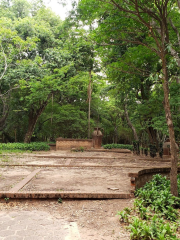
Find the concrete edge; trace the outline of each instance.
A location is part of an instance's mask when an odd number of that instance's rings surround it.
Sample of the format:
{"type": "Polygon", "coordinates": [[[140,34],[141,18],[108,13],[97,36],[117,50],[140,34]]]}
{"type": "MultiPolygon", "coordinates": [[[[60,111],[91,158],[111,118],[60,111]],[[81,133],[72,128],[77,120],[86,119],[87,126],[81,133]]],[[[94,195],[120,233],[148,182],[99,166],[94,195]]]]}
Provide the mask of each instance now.
{"type": "MultiPolygon", "coordinates": [[[[164,175],[165,174],[169,174],[171,170],[171,168],[169,167],[160,167],[156,168],[149,168],[138,171],[135,173],[128,173],[128,177],[130,177],[130,180],[132,188],[137,189],[143,186],[144,186],[145,183],[151,180],[153,175],[160,174],[164,175]],[[144,178],[143,182],[141,179],[143,179],[144,178]],[[138,182],[142,181],[141,182],[141,183],[138,182]]],[[[180,173],[180,167],[178,167],[177,172],[180,173]]]]}
{"type": "Polygon", "coordinates": [[[39,173],[41,170],[42,169],[37,169],[35,170],[28,175],[28,176],[18,183],[12,188],[11,188],[9,192],[13,192],[11,193],[17,192],[22,188],[35,177],[35,175],[39,173]]]}
{"type": "Polygon", "coordinates": [[[85,152],[109,152],[124,153],[130,153],[131,155],[132,151],[131,150],[125,149],[116,149],[118,150],[114,149],[86,149],[85,152]]]}
{"type": "Polygon", "coordinates": [[[0,165],[0,167],[38,167],[43,168],[50,167],[54,168],[52,167],[65,168],[137,168],[142,169],[142,167],[134,166],[128,166],[118,165],[120,166],[114,165],[110,165],[112,166],[106,165],[88,165],[90,166],[86,165],[82,166],[83,165],[49,165],[29,164],[26,165],[22,164],[17,164],[7,165],[3,164],[5,165],[0,165]]]}
{"type": "Polygon", "coordinates": [[[75,193],[69,192],[64,192],[58,193],[53,191],[47,192],[41,191],[43,192],[30,191],[32,192],[17,192],[11,193],[13,192],[0,191],[0,198],[19,199],[51,199],[56,198],[69,199],[127,199],[134,198],[134,194],[132,193],[89,193],[85,193],[73,192],[75,193]]]}
{"type": "Polygon", "coordinates": [[[37,155],[32,157],[41,158],[51,158],[66,159],[101,159],[99,160],[103,159],[101,160],[106,159],[114,159],[112,160],[117,159],[126,159],[128,158],[120,157],[88,157],[74,156],[75,157],[69,156],[65,156],[49,155],[37,155]]]}
{"type": "MultiPolygon", "coordinates": [[[[129,178],[130,177],[134,177],[136,178],[145,174],[154,173],[156,174],[161,173],[169,173],[171,169],[170,167],[164,167],[160,168],[162,167],[159,167],[155,168],[149,168],[138,171],[140,172],[134,173],[128,173],[129,178]]],[[[180,166],[178,169],[178,174],[180,171],[180,166]]]]}

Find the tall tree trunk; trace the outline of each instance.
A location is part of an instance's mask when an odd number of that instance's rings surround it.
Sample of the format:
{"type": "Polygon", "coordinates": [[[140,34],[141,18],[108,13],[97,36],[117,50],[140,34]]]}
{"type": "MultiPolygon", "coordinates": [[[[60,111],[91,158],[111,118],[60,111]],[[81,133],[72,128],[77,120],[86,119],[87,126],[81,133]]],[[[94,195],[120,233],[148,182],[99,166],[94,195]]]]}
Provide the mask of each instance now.
{"type": "Polygon", "coordinates": [[[89,72],[89,79],[88,92],[87,90],[88,96],[88,138],[90,138],[90,122],[91,108],[91,92],[92,94],[91,85],[91,69],[89,72]]]}
{"type": "Polygon", "coordinates": [[[170,107],[169,96],[168,74],[167,67],[166,57],[165,53],[162,57],[162,68],[164,77],[163,81],[164,99],[164,106],[166,118],[167,126],[168,126],[170,143],[171,157],[171,170],[170,175],[171,189],[171,193],[176,196],[178,196],[177,177],[177,162],[178,160],[177,151],[175,139],[174,129],[173,124],[170,107]]]}
{"type": "Polygon", "coordinates": [[[127,122],[129,126],[132,130],[133,132],[134,138],[136,141],[140,141],[139,140],[136,130],[131,121],[129,117],[128,111],[127,108],[127,103],[125,99],[124,107],[124,111],[127,122]]]}

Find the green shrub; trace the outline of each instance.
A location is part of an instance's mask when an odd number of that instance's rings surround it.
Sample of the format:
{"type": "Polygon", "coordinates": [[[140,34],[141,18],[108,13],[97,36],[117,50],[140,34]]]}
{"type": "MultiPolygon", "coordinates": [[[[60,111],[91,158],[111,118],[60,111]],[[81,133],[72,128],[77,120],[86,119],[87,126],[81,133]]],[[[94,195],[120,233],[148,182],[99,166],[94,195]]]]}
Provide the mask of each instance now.
{"type": "MultiPolygon", "coordinates": [[[[138,198],[137,202],[138,201],[142,201],[141,202],[144,207],[150,207],[155,213],[159,214],[169,220],[174,221],[177,219],[178,213],[176,209],[174,209],[175,205],[179,207],[179,198],[176,197],[171,194],[170,189],[170,180],[167,179],[159,174],[156,175],[152,177],[154,178],[149,182],[146,183],[144,187],[137,190],[135,194],[138,198]]],[[[180,181],[178,181],[179,183],[180,185],[180,181]]]]}
{"type": "Polygon", "coordinates": [[[170,240],[178,240],[178,239],[175,234],[177,227],[175,224],[170,224],[169,222],[165,222],[163,218],[159,218],[157,215],[154,215],[150,221],[141,220],[140,218],[136,217],[132,217],[132,224],[131,222],[128,228],[131,232],[131,234],[130,235],[132,240],[142,239],[145,240],[155,240],[153,239],[165,240],[169,239],[170,240]]]}
{"type": "Polygon", "coordinates": [[[132,145],[118,144],[105,144],[107,145],[103,145],[104,149],[111,149],[115,148],[118,149],[116,148],[123,149],[128,149],[132,151],[133,150],[133,146],[132,145]]]}
{"type": "Polygon", "coordinates": [[[7,150],[12,151],[16,150],[25,151],[48,151],[50,148],[48,144],[43,142],[34,142],[30,143],[4,143],[0,144],[0,150],[7,150]]]}
{"type": "MultiPolygon", "coordinates": [[[[179,216],[176,208],[180,206],[180,198],[173,196],[170,191],[170,180],[158,174],[152,177],[154,178],[150,182],[146,183],[145,186],[139,189],[135,193],[136,198],[134,202],[134,211],[125,212],[125,210],[118,213],[120,216],[120,221],[124,221],[128,225],[128,229],[131,233],[130,234],[131,240],[152,240],[156,239],[161,240],[176,240],[180,239],[175,234],[178,228],[178,220],[179,216]]],[[[180,176],[178,176],[178,183],[179,197],[180,195],[180,176]]]]}

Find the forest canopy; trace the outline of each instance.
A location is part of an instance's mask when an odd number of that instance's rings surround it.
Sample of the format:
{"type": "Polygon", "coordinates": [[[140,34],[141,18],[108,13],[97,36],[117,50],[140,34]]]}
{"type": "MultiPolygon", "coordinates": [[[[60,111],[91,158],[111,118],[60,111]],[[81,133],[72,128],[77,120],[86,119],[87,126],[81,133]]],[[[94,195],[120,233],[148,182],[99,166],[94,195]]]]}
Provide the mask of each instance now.
{"type": "Polygon", "coordinates": [[[139,140],[145,148],[151,143],[158,145],[170,136],[167,121],[167,110],[164,106],[166,101],[163,85],[165,74],[168,87],[167,92],[176,141],[180,141],[180,91],[179,68],[180,64],[179,53],[180,40],[179,33],[179,14],[178,1],[167,1],[167,13],[158,11],[158,6],[152,5],[143,1],[107,1],[81,0],[78,5],[74,4],[74,8],[64,22],[41,0],[0,0],[0,49],[1,53],[0,70],[0,133],[2,142],[54,141],[59,136],[69,138],[89,138],[88,127],[92,133],[94,127],[98,126],[104,129],[103,144],[114,143],[131,144],[133,140],[139,140]],[[164,14],[166,26],[164,32],[164,43],[162,37],[163,31],[159,28],[160,14],[164,14]],[[167,73],[164,72],[162,51],[163,47],[165,56],[167,73]],[[140,15],[136,12],[138,8],[142,10],[140,15]]]}

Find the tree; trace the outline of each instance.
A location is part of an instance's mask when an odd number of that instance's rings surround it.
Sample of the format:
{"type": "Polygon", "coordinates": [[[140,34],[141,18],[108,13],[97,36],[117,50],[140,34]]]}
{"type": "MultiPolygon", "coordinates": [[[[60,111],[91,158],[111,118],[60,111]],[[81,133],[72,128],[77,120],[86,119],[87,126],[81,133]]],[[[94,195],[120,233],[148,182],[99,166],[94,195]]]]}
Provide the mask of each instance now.
{"type": "MultiPolygon", "coordinates": [[[[24,75],[24,80],[20,80],[21,92],[21,99],[23,102],[24,108],[27,109],[29,118],[28,129],[25,136],[24,142],[29,143],[31,140],[32,135],[37,121],[47,105],[53,93],[65,90],[66,82],[73,73],[73,66],[69,63],[70,56],[66,52],[59,50],[55,49],[51,51],[51,56],[49,52],[47,58],[51,58],[51,63],[43,64],[43,58],[36,57],[34,61],[26,61],[26,65],[23,61],[24,75]],[[53,64],[53,54],[58,55],[58,62],[54,62],[54,64],[59,65],[58,69],[54,67],[53,72],[55,73],[52,73],[50,68],[53,64]]],[[[44,61],[47,59],[45,57],[44,61]]]]}
{"type": "Polygon", "coordinates": [[[0,31],[0,66],[0,97],[2,105],[1,104],[2,107],[0,108],[2,112],[0,122],[0,129],[2,130],[5,124],[9,111],[9,103],[12,91],[17,88],[18,88],[18,85],[16,85],[18,82],[15,75],[16,75],[17,66],[19,61],[21,61],[21,56],[26,53],[30,50],[35,48],[36,44],[36,43],[35,39],[27,38],[26,41],[21,38],[16,31],[12,30],[14,28],[13,23],[12,21],[6,18],[1,18],[0,21],[1,30],[0,31]]]}
{"type": "MultiPolygon", "coordinates": [[[[168,60],[169,53],[168,51],[168,47],[170,43],[170,39],[169,35],[171,27],[168,23],[168,19],[169,15],[177,5],[176,0],[163,0],[149,1],[149,2],[142,0],[131,0],[127,1],[115,0],[103,1],[105,0],[93,1],[81,0],[79,6],[79,12],[83,11],[83,19],[89,15],[99,21],[106,23],[105,31],[107,32],[106,37],[108,34],[108,42],[101,42],[101,44],[121,45],[122,44],[136,44],[145,46],[153,52],[155,52],[161,61],[162,72],[158,75],[162,82],[162,86],[164,94],[164,106],[166,121],[168,127],[171,147],[171,171],[170,175],[171,183],[171,193],[178,196],[177,187],[177,151],[176,147],[174,129],[170,107],[169,96],[169,83],[168,60]],[[96,11],[91,7],[94,3],[96,6],[96,11]],[[118,31],[118,39],[113,38],[118,31]],[[117,26],[116,24],[118,20],[117,16],[120,18],[117,26]]],[[[100,34],[98,39],[103,38],[100,34]]],[[[104,31],[101,29],[101,34],[104,31]]]]}
{"type": "Polygon", "coordinates": [[[29,16],[30,12],[31,5],[28,1],[24,0],[12,0],[12,10],[16,18],[23,18],[29,16]]]}

